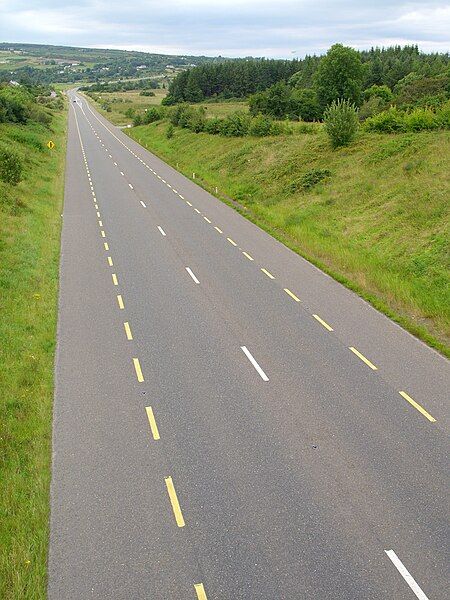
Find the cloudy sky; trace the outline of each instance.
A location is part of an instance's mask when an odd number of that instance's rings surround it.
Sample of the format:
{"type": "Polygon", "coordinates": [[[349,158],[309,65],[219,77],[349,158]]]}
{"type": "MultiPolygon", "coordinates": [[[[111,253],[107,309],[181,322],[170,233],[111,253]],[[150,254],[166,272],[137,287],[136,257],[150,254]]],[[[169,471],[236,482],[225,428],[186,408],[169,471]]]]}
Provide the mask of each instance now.
{"type": "Polygon", "coordinates": [[[314,53],[323,53],[332,43],[339,42],[358,48],[396,44],[417,43],[423,51],[450,51],[450,1],[414,0],[144,0],[0,0],[0,41],[38,43],[92,47],[132,49],[171,54],[291,57],[314,53]]]}

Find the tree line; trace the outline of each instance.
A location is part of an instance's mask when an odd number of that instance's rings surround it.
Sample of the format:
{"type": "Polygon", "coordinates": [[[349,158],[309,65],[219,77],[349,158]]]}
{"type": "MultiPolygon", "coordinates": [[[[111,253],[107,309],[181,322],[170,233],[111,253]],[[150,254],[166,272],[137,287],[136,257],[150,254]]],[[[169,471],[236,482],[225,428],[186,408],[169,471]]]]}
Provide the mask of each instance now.
{"type": "MultiPolygon", "coordinates": [[[[375,48],[360,52],[336,43],[325,56],[307,56],[303,59],[287,60],[243,59],[231,60],[225,63],[205,64],[182,72],[171,82],[165,104],[175,104],[181,102],[200,102],[210,98],[243,98],[263,92],[274,86],[271,96],[282,96],[280,104],[287,104],[282,111],[275,109],[271,116],[279,117],[297,113],[298,105],[309,114],[307,120],[319,118],[327,104],[337,97],[349,98],[359,106],[363,99],[363,91],[373,86],[386,86],[391,90],[413,72],[416,78],[437,78],[449,70],[449,54],[422,54],[416,45],[375,48]],[[331,90],[328,86],[330,82],[323,83],[324,73],[328,68],[328,80],[334,79],[331,90]],[[275,85],[283,82],[287,87],[275,85]]],[[[262,108],[267,98],[260,97],[258,101],[262,108]]]]}

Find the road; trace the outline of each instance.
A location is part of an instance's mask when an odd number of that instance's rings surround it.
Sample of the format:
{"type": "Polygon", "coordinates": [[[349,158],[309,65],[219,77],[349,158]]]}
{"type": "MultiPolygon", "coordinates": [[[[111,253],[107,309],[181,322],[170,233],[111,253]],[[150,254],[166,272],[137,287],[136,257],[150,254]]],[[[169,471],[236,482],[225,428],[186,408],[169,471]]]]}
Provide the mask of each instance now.
{"type": "Polygon", "coordinates": [[[62,245],[54,423],[49,588],[50,600],[95,598],[134,599],[254,600],[311,599],[441,599],[448,593],[448,362],[349,291],[130,139],[71,91],[62,245]]]}

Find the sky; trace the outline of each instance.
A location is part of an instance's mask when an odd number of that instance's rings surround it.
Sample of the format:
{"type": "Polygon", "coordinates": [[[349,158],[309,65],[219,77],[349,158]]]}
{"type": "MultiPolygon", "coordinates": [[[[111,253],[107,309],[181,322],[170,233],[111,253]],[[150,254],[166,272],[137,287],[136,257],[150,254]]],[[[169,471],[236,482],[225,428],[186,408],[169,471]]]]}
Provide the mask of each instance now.
{"type": "Polygon", "coordinates": [[[306,54],[323,54],[333,43],[340,42],[358,49],[397,44],[418,44],[422,51],[450,51],[450,1],[414,0],[153,0],[0,0],[0,41],[135,50],[168,54],[179,54],[240,57],[245,56],[264,56],[278,58],[302,57],[306,54]]]}

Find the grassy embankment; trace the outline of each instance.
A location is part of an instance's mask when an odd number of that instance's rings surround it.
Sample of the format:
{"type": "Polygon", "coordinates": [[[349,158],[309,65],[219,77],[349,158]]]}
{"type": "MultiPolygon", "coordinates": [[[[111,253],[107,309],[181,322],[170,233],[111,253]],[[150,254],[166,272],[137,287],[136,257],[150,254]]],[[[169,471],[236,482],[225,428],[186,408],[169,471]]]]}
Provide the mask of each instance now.
{"type": "Polygon", "coordinates": [[[449,356],[450,317],[448,236],[450,181],[450,134],[444,131],[393,135],[361,133],[356,142],[348,148],[332,151],[323,130],[315,129],[316,133],[260,138],[227,138],[177,129],[172,139],[166,138],[167,122],[129,129],[129,134],[187,175],[197,174],[197,181],[211,191],[217,186],[223,201],[228,195],[247,209],[243,214],[355,291],[420,338],[449,356]],[[331,175],[309,189],[302,188],[301,177],[314,169],[328,169],[331,175]]]}
{"type": "Polygon", "coordinates": [[[56,112],[50,127],[30,122],[26,125],[0,124],[0,138],[10,148],[17,152],[25,164],[24,179],[15,187],[0,181],[0,337],[1,384],[0,403],[0,475],[1,479],[0,518],[0,597],[5,600],[42,599],[46,597],[46,568],[48,541],[49,491],[51,460],[51,443],[54,357],[57,307],[59,250],[66,142],[66,111],[56,112]],[[56,143],[55,150],[48,150],[45,145],[50,138],[56,143]]]}

